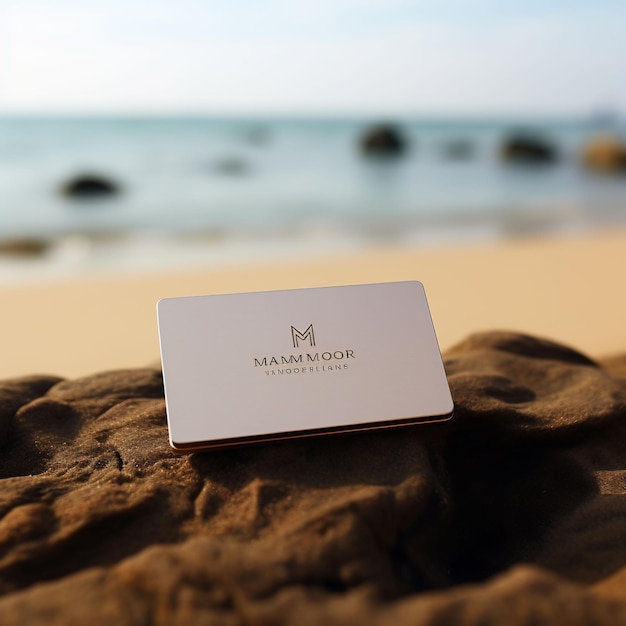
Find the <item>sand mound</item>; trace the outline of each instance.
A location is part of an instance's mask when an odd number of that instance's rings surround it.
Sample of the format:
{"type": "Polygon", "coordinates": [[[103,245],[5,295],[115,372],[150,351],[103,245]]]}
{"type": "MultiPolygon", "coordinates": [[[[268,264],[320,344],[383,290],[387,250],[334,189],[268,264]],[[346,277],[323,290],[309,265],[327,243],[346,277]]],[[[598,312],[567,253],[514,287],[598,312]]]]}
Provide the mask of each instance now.
{"type": "Polygon", "coordinates": [[[616,357],[602,365],[564,346],[517,334],[491,333],[473,336],[446,353],[446,366],[458,411],[448,424],[178,456],[168,446],[160,372],[152,369],[109,372],[71,381],[43,376],[0,382],[0,622],[3,626],[57,624],[333,624],[607,624],[626,623],[626,358],[616,357]]]}

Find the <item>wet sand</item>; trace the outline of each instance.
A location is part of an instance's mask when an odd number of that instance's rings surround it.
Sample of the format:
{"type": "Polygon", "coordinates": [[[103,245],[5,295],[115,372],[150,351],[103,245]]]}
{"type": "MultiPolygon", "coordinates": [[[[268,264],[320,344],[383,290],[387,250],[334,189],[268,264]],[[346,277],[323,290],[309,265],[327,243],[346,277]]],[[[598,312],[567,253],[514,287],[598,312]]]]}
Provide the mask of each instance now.
{"type": "Polygon", "coordinates": [[[132,369],[67,380],[44,375],[0,382],[0,623],[4,626],[123,626],[187,624],[225,625],[450,626],[612,626],[626,623],[626,427],[626,353],[610,362],[596,362],[565,346],[523,334],[490,332],[475,334],[444,354],[456,415],[445,423],[181,455],[169,448],[160,370],[154,368],[132,369]]]}

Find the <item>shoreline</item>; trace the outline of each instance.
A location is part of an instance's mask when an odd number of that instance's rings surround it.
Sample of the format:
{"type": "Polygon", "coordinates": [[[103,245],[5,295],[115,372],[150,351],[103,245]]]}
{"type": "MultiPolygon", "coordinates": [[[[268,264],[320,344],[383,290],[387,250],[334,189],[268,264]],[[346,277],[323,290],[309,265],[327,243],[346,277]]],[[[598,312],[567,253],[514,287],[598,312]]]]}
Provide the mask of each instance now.
{"type": "Polygon", "coordinates": [[[444,217],[439,216],[363,218],[357,221],[321,220],[278,230],[229,232],[214,228],[175,232],[156,229],[130,230],[76,231],[43,236],[17,236],[0,238],[0,288],[14,285],[96,279],[100,277],[130,277],[164,271],[188,272],[208,268],[226,270],[240,266],[285,262],[316,262],[326,257],[361,254],[388,248],[399,249],[432,250],[481,245],[504,245],[533,238],[566,238],[616,229],[626,229],[626,212],[605,215],[606,211],[594,216],[574,207],[555,209],[538,206],[524,211],[465,215],[461,213],[444,217]]]}
{"type": "Polygon", "coordinates": [[[543,236],[505,241],[443,245],[424,248],[405,246],[381,246],[311,259],[271,260],[212,268],[176,269],[130,274],[106,274],[40,283],[0,285],[0,300],[4,323],[0,330],[3,358],[0,362],[0,379],[43,372],[72,378],[100,371],[156,365],[159,361],[155,306],[158,299],[168,297],[420,279],[425,285],[442,352],[472,333],[487,330],[511,330],[540,336],[566,344],[593,357],[615,353],[626,349],[626,297],[619,285],[626,268],[626,228],[615,229],[565,236],[543,236]]]}

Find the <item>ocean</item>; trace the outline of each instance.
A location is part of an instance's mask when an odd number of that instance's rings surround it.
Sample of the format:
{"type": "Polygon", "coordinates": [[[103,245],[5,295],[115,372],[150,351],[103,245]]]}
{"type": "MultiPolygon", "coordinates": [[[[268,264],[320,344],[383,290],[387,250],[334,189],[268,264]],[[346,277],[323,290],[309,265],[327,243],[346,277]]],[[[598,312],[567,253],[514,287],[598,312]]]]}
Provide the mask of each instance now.
{"type": "Polygon", "coordinates": [[[37,240],[45,243],[38,258],[0,254],[0,279],[56,267],[59,272],[92,269],[151,267],[225,262],[353,249],[379,244],[436,245],[440,243],[580,230],[626,224],[626,176],[597,174],[586,169],[580,160],[581,149],[590,138],[605,131],[624,136],[626,125],[622,121],[576,120],[391,119],[407,144],[405,153],[394,158],[368,157],[360,150],[360,138],[377,120],[355,119],[241,118],[4,118],[0,118],[0,241],[37,240]],[[541,165],[502,162],[500,151],[503,142],[515,133],[539,137],[557,150],[555,162],[541,165]],[[86,200],[64,196],[60,191],[64,183],[85,172],[112,180],[121,191],[108,197],[86,200]]]}

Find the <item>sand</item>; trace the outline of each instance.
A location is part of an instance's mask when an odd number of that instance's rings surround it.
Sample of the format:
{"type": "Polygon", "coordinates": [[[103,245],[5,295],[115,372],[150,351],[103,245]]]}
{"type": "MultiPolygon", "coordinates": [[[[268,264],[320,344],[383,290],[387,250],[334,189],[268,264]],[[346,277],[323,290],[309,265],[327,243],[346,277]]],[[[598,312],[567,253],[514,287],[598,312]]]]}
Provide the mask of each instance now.
{"type": "Polygon", "coordinates": [[[117,276],[7,288],[0,293],[2,377],[28,374],[27,378],[0,381],[0,621],[3,625],[276,624],[471,626],[548,624],[578,626],[626,624],[626,421],[626,296],[623,289],[626,231],[424,250],[382,249],[324,259],[153,275],[117,276]],[[426,285],[455,404],[455,416],[450,422],[389,431],[314,439],[179,456],[168,445],[154,306],[159,297],[420,278],[426,285]],[[611,353],[614,357],[595,361],[588,356],[611,353]],[[517,330],[527,334],[488,330],[497,328],[517,330]]]}
{"type": "Polygon", "coordinates": [[[600,232],[517,240],[501,243],[450,245],[424,249],[392,247],[320,258],[276,261],[248,265],[90,278],[0,288],[0,307],[2,311],[0,378],[43,372],[72,377],[110,369],[145,366],[158,360],[155,302],[164,297],[417,279],[425,284],[438,337],[443,351],[470,333],[490,329],[503,329],[543,336],[567,344],[594,356],[626,350],[626,291],[623,284],[626,271],[626,229],[600,232]]]}
{"type": "Polygon", "coordinates": [[[177,456],[169,447],[160,371],[148,368],[111,372],[70,380],[44,376],[0,382],[0,621],[3,626],[273,625],[380,626],[612,626],[626,622],[626,351],[620,359],[597,363],[568,347],[524,335],[491,332],[471,336],[445,354],[445,365],[456,406],[455,417],[444,423],[177,456]]]}

